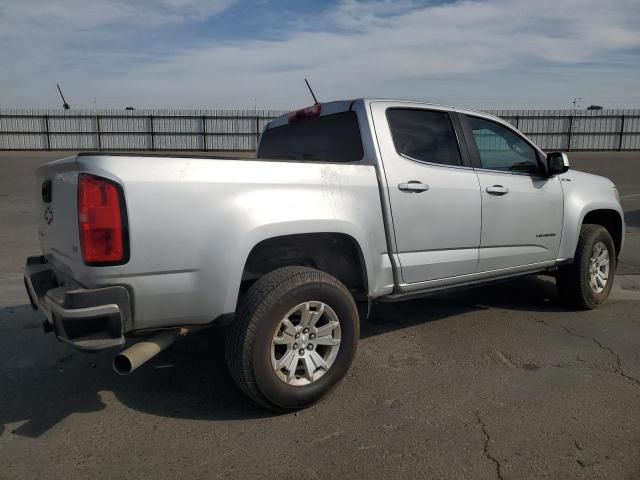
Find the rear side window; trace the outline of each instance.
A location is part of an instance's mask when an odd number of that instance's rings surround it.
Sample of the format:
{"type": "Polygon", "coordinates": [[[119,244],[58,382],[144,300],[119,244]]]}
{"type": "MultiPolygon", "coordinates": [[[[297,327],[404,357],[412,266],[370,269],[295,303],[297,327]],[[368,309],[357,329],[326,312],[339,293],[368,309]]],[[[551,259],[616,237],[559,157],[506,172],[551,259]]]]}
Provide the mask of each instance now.
{"type": "Polygon", "coordinates": [[[456,137],[449,116],[447,112],[413,109],[394,109],[387,110],[387,116],[395,148],[398,153],[420,161],[445,165],[460,166],[462,162],[456,137]]]}
{"type": "Polygon", "coordinates": [[[257,154],[257,158],[274,159],[286,159],[331,162],[353,162],[362,160],[364,154],[357,116],[355,112],[349,111],[311,118],[303,119],[293,123],[265,130],[262,136],[257,154]]]}

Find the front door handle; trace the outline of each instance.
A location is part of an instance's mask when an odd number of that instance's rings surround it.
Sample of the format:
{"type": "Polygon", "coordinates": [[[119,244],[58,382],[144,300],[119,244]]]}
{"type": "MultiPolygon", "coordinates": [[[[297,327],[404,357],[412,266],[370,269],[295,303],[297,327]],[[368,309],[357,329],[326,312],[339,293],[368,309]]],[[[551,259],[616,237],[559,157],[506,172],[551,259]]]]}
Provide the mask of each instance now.
{"type": "Polygon", "coordinates": [[[398,184],[398,189],[402,191],[415,193],[419,193],[429,190],[429,185],[414,180],[406,183],[402,183],[398,184]]]}
{"type": "Polygon", "coordinates": [[[486,192],[490,194],[495,195],[501,196],[506,194],[510,191],[505,187],[501,185],[494,185],[486,188],[486,192]]]}

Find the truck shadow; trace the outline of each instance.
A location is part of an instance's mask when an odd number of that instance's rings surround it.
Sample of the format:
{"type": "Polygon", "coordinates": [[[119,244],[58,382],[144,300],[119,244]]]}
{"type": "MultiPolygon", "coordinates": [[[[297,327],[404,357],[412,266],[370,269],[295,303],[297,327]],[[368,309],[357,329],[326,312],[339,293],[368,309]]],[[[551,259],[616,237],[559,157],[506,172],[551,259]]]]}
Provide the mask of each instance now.
{"type": "Polygon", "coordinates": [[[448,292],[438,293],[423,298],[397,303],[379,303],[374,306],[370,318],[361,324],[361,339],[388,332],[450,317],[467,312],[495,308],[518,311],[537,312],[570,312],[558,300],[554,278],[542,276],[532,276],[505,281],[485,286],[464,288],[448,292]]]}
{"type": "MultiPolygon", "coordinates": [[[[29,437],[39,437],[73,414],[111,409],[114,415],[127,415],[126,409],[164,417],[217,421],[243,420],[274,416],[271,412],[259,408],[243,395],[232,381],[224,365],[224,336],[222,330],[211,329],[181,340],[129,377],[118,377],[111,368],[112,351],[89,355],[74,351],[35,330],[40,324],[40,316],[25,305],[2,309],[3,324],[10,309],[15,318],[9,318],[9,330],[0,341],[0,352],[7,352],[7,342],[14,342],[6,357],[2,354],[0,390],[0,435],[13,434],[29,437]]],[[[556,302],[554,282],[540,277],[515,280],[507,283],[444,294],[433,297],[401,303],[376,305],[369,320],[362,323],[361,334],[362,339],[420,324],[437,321],[470,311],[495,307],[529,311],[564,311],[556,302]]]]}

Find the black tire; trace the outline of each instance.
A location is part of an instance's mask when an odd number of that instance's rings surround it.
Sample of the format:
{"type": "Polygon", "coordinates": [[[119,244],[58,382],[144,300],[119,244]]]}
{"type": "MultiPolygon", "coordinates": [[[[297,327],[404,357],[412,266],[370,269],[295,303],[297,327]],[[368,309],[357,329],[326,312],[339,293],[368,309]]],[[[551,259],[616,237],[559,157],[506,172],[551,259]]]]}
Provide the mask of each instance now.
{"type": "Polygon", "coordinates": [[[227,364],[231,375],[239,387],[255,402],[273,411],[284,412],[305,408],[318,401],[340,382],[347,372],[355,356],[359,334],[359,321],[357,307],[348,289],[338,280],[325,272],[305,267],[285,267],[273,271],[260,278],[247,292],[239,307],[236,317],[227,330],[225,350],[227,364]],[[325,374],[312,383],[302,386],[293,386],[286,383],[277,376],[271,364],[271,343],[275,330],[288,311],[306,301],[320,301],[331,307],[336,314],[340,323],[341,340],[335,360],[325,374]]]}
{"type": "Polygon", "coordinates": [[[559,268],[556,277],[556,282],[561,301],[572,308],[585,309],[595,309],[604,303],[608,297],[612,288],[617,264],[617,259],[614,243],[609,233],[603,226],[592,224],[586,224],[581,227],[580,235],[572,264],[559,268]],[[596,293],[590,286],[589,281],[590,275],[589,271],[592,252],[597,242],[603,242],[609,251],[609,274],[603,292],[596,293]]]}

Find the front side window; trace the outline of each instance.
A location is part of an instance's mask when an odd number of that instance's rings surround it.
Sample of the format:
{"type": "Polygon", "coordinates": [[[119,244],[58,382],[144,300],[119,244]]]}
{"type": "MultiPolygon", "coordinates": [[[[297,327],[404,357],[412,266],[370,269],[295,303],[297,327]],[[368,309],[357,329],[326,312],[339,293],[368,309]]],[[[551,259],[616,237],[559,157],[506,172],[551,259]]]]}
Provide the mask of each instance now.
{"type": "Polygon", "coordinates": [[[527,173],[539,173],[539,168],[536,151],[530,144],[510,129],[492,121],[469,116],[467,117],[479,153],[481,166],[486,169],[527,173]]]}
{"type": "Polygon", "coordinates": [[[398,153],[416,160],[444,165],[461,166],[461,158],[456,137],[449,116],[447,112],[416,109],[408,109],[394,108],[387,110],[387,116],[395,148],[398,153]]]}

